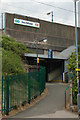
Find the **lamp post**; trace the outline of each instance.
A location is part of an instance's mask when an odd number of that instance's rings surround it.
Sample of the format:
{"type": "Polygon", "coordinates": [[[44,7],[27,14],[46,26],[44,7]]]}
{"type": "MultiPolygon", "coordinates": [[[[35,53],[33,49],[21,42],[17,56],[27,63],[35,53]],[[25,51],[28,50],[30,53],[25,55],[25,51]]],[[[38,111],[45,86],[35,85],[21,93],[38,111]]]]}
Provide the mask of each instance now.
{"type": "Polygon", "coordinates": [[[38,71],[38,65],[39,61],[38,54],[38,42],[46,42],[48,40],[45,38],[43,39],[42,39],[38,41],[37,42],[37,73],[38,71]]]}
{"type": "Polygon", "coordinates": [[[53,11],[50,12],[46,14],[49,15],[51,14],[52,16],[52,23],[53,21],[53,11]]]}
{"type": "MultiPolygon", "coordinates": [[[[76,64],[78,70],[79,67],[78,62],[78,48],[77,35],[77,19],[76,6],[76,2],[79,0],[74,0],[75,10],[75,34],[76,46],[76,58],[77,66],[76,64]]],[[[79,72],[77,70],[77,78],[78,90],[78,95],[79,93],[79,72]]]]}
{"type": "Polygon", "coordinates": [[[78,109],[78,113],[80,117],[80,100],[79,87],[79,73],[78,68],[79,70],[78,57],[78,46],[77,33],[77,19],[76,6],[76,2],[80,0],[72,0],[74,1],[75,13],[75,34],[76,46],[76,61],[77,73],[77,79],[78,91],[77,99],[78,109]]]}

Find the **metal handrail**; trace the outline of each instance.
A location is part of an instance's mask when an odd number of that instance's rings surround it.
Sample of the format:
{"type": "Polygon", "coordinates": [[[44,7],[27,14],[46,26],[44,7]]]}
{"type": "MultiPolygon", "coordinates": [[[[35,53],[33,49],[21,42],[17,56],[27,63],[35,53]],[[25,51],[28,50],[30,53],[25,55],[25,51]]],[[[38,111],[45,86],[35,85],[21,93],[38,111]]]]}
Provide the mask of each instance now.
{"type": "Polygon", "coordinates": [[[64,92],[65,92],[65,109],[66,107],[66,91],[68,90],[69,86],[67,86],[67,87],[64,92]]]}

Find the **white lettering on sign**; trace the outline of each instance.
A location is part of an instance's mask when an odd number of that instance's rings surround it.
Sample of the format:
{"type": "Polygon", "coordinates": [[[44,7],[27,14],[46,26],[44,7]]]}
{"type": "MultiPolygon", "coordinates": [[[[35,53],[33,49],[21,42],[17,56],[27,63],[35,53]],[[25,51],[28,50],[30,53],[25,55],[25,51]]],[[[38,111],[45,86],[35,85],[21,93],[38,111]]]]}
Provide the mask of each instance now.
{"type": "Polygon", "coordinates": [[[14,18],[14,24],[19,24],[20,25],[33,27],[40,28],[40,23],[29,21],[24,20],[20,19],[14,18]]]}

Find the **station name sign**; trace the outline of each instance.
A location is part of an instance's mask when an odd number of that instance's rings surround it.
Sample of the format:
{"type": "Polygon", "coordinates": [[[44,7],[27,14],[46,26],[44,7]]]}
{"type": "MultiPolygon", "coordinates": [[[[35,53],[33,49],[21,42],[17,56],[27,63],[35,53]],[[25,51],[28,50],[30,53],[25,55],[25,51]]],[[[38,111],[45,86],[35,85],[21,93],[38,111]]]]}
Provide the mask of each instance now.
{"type": "Polygon", "coordinates": [[[40,23],[29,21],[24,20],[20,19],[14,18],[14,24],[16,24],[26,26],[38,28],[40,28],[40,23]]]}

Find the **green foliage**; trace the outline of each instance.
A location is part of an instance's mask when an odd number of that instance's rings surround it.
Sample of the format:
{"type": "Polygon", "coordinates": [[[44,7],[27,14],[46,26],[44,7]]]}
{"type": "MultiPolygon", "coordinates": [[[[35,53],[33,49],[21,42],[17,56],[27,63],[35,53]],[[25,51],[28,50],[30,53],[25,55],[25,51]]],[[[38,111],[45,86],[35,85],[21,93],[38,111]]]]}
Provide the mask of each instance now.
{"type": "Polygon", "coordinates": [[[72,53],[72,55],[70,57],[68,61],[69,61],[69,64],[67,65],[70,72],[75,72],[76,66],[76,55],[75,54],[77,53],[72,53]]]}
{"type": "Polygon", "coordinates": [[[2,44],[2,71],[3,75],[9,74],[7,75],[12,74],[21,74],[25,72],[25,71],[22,61],[24,54],[24,53],[28,53],[29,52],[25,45],[23,43],[15,42],[17,41],[12,38],[7,36],[2,36],[2,38],[0,38],[0,44],[2,44]]]}
{"type": "Polygon", "coordinates": [[[10,52],[10,50],[22,57],[24,56],[24,53],[29,53],[28,49],[26,47],[23,43],[17,42],[12,38],[7,36],[2,36],[2,46],[5,50],[9,50],[10,52]]]}
{"type": "Polygon", "coordinates": [[[72,87],[73,99],[73,104],[77,104],[77,100],[78,88],[77,83],[77,79],[75,77],[73,87],[72,87]]]}
{"type": "MultiPolygon", "coordinates": [[[[76,69],[75,71],[76,67],[76,53],[75,52],[73,53],[72,54],[69,59],[69,64],[67,65],[69,70],[69,71],[73,73],[73,85],[72,89],[73,95],[73,103],[76,104],[77,104],[77,99],[78,89],[77,84],[77,80],[76,69]]],[[[80,65],[80,52],[78,53],[79,57],[78,55],[79,61],[79,67],[80,65]]],[[[79,74],[79,76],[80,76],[80,75],[79,74]]]]}
{"type": "Polygon", "coordinates": [[[13,54],[13,52],[11,51],[6,50],[2,49],[2,69],[3,75],[10,74],[15,74],[24,73],[25,71],[24,66],[23,68],[22,62],[20,58],[17,54],[13,54]]]}

